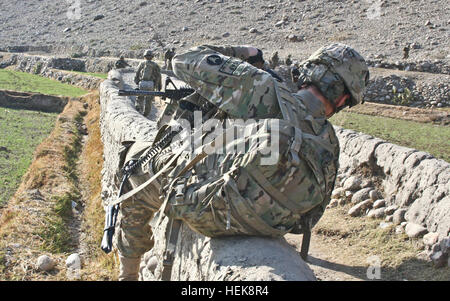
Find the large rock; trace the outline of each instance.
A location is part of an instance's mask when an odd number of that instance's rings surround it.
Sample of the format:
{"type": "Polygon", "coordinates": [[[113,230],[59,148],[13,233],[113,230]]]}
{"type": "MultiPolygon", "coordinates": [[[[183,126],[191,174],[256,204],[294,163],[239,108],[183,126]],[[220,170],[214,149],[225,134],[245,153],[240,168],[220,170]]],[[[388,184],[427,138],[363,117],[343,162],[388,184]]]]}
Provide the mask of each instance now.
{"type": "Polygon", "coordinates": [[[349,209],[348,213],[349,215],[354,217],[362,215],[366,209],[370,208],[372,204],[372,202],[369,198],[368,200],[361,202],[350,209],[349,209]]]}
{"type": "Polygon", "coordinates": [[[406,209],[402,208],[398,209],[393,213],[393,220],[394,224],[400,224],[405,221],[405,215],[407,211],[406,209]]]}
{"type": "Polygon", "coordinates": [[[47,272],[52,270],[56,265],[56,262],[50,257],[46,255],[41,255],[37,260],[36,264],[36,268],[41,271],[47,272]]]}
{"type": "Polygon", "coordinates": [[[373,191],[373,188],[367,187],[369,188],[364,188],[360,190],[353,194],[351,201],[353,204],[359,203],[365,200],[369,199],[369,194],[372,189],[373,191]]]}
{"type": "Polygon", "coordinates": [[[427,233],[428,232],[426,228],[420,225],[412,223],[408,223],[405,228],[405,233],[411,238],[416,238],[421,237],[427,233]]]}
{"type": "Polygon", "coordinates": [[[342,187],[346,190],[354,191],[358,190],[361,186],[362,181],[360,177],[356,176],[351,176],[345,180],[342,187]]]}

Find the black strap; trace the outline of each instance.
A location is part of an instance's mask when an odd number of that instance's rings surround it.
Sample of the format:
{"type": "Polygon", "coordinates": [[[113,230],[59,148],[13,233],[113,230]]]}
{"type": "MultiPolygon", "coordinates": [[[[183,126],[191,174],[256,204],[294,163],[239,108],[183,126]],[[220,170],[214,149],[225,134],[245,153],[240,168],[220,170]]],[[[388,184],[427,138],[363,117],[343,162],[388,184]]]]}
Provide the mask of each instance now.
{"type": "Polygon", "coordinates": [[[172,268],[174,259],[178,237],[179,232],[181,227],[182,221],[177,219],[169,219],[169,225],[167,229],[169,233],[163,260],[162,279],[164,281],[171,281],[171,276],[172,268]]]}

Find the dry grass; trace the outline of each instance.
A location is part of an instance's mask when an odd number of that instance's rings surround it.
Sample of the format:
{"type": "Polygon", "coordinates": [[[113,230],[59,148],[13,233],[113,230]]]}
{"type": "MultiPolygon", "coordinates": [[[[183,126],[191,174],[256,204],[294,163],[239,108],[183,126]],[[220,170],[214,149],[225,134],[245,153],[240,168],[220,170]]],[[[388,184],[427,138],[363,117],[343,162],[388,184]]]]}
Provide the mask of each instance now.
{"type": "Polygon", "coordinates": [[[0,216],[0,267],[3,271],[0,275],[0,280],[65,280],[65,266],[64,262],[66,254],[58,252],[62,250],[54,245],[62,237],[66,242],[71,240],[66,237],[54,236],[60,234],[59,230],[66,228],[67,202],[62,204],[60,200],[73,193],[74,185],[68,176],[67,169],[66,153],[68,149],[72,149],[78,133],[75,126],[77,117],[83,109],[83,105],[78,99],[70,101],[58,118],[54,130],[36,149],[33,162],[24,176],[21,185],[0,216]],[[36,259],[43,254],[51,255],[57,261],[57,267],[50,273],[39,272],[35,267],[36,259]],[[55,232],[48,231],[53,227],[61,227],[55,232]]]}
{"type": "Polygon", "coordinates": [[[104,254],[100,248],[104,224],[104,211],[101,198],[101,170],[103,166],[103,145],[101,139],[99,121],[100,115],[99,94],[96,92],[84,98],[89,106],[89,112],[85,118],[85,123],[87,126],[89,135],[81,155],[80,168],[83,172],[83,176],[80,181],[86,184],[83,185],[85,194],[85,206],[82,231],[86,233],[86,240],[85,242],[87,262],[83,270],[83,279],[88,280],[117,280],[117,276],[118,268],[114,256],[104,254]]]}
{"type": "Polygon", "coordinates": [[[418,259],[416,255],[424,249],[423,243],[418,239],[410,239],[404,234],[396,234],[393,226],[382,230],[379,225],[383,220],[364,217],[350,217],[347,213],[351,205],[346,206],[328,209],[313,231],[315,240],[326,253],[330,255],[330,261],[347,267],[351,274],[360,279],[367,279],[366,271],[369,264],[368,259],[372,256],[377,256],[381,261],[381,280],[449,280],[449,267],[438,269],[434,268],[431,263],[418,259]]]}
{"type": "Polygon", "coordinates": [[[81,273],[81,280],[116,280],[118,270],[115,256],[102,253],[100,246],[103,230],[104,212],[101,199],[101,171],[103,164],[103,146],[101,140],[99,122],[100,109],[98,92],[94,92],[78,100],[72,100],[58,117],[54,130],[35,150],[33,161],[26,174],[17,192],[0,214],[0,280],[70,280],[66,275],[65,260],[69,252],[81,247],[84,263],[81,273]],[[75,241],[71,235],[70,223],[73,218],[71,205],[73,201],[84,204],[81,230],[84,234],[81,242],[75,241]],[[57,263],[57,267],[50,273],[40,272],[35,267],[36,259],[43,254],[50,255],[57,263]],[[86,124],[89,135],[83,146],[81,138],[76,126],[81,122],[86,124]],[[83,108],[87,105],[88,109],[83,108]]]}

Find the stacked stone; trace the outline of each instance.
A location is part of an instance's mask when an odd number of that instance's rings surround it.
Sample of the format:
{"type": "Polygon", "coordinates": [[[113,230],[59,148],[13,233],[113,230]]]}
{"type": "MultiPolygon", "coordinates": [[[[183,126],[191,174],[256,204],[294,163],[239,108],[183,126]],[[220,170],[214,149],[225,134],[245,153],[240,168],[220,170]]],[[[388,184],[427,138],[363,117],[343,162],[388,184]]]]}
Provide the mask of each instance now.
{"type": "Polygon", "coordinates": [[[336,183],[329,206],[329,208],[351,204],[348,214],[354,217],[366,216],[371,218],[380,220],[380,228],[394,228],[396,234],[405,234],[411,239],[423,239],[426,250],[417,256],[433,262],[436,267],[441,267],[448,264],[449,251],[450,211],[450,164],[442,160],[438,160],[426,153],[394,145],[370,136],[336,127],[336,131],[341,145],[340,168],[336,183]],[[361,169],[365,170],[364,176],[360,173],[361,169]]]}
{"type": "Polygon", "coordinates": [[[366,60],[370,67],[391,69],[409,71],[413,71],[433,73],[440,74],[445,74],[450,75],[450,67],[445,61],[437,60],[432,61],[434,62],[429,61],[425,61],[411,62],[404,61],[388,62],[381,59],[377,59],[373,60],[366,60]]]}
{"type": "Polygon", "coordinates": [[[407,77],[400,77],[396,75],[391,75],[384,77],[377,77],[371,80],[370,81],[364,97],[366,101],[379,103],[417,107],[425,108],[444,107],[450,106],[450,83],[444,81],[431,84],[417,84],[411,79],[407,77]]]}

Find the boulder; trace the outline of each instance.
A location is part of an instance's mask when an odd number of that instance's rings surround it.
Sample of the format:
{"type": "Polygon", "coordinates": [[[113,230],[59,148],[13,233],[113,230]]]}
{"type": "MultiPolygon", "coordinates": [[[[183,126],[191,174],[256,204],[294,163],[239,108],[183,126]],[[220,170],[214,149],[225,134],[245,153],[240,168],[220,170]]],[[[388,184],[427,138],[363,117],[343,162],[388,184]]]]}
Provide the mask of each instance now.
{"type": "Polygon", "coordinates": [[[46,255],[41,255],[37,260],[36,264],[36,268],[41,271],[47,272],[52,270],[56,265],[55,261],[50,257],[46,255]]]}
{"type": "Polygon", "coordinates": [[[428,232],[426,228],[420,225],[412,223],[408,223],[405,228],[405,231],[409,238],[416,238],[421,237],[427,233],[428,232]]]}
{"type": "Polygon", "coordinates": [[[360,190],[353,194],[351,201],[352,203],[356,204],[368,199],[369,197],[369,192],[374,189],[369,187],[368,188],[364,188],[360,190]]]}
{"type": "Polygon", "coordinates": [[[385,209],[383,208],[379,208],[377,209],[373,209],[369,211],[368,216],[368,217],[375,218],[380,218],[384,217],[385,213],[385,209]]]}
{"type": "Polygon", "coordinates": [[[383,207],[385,207],[386,202],[385,201],[384,199],[378,199],[380,200],[376,200],[373,205],[373,208],[376,209],[383,207]]]}
{"type": "Polygon", "coordinates": [[[354,217],[362,215],[364,211],[365,210],[371,207],[372,203],[372,202],[369,198],[368,200],[361,202],[358,204],[352,207],[348,212],[349,215],[354,217]]]}
{"type": "Polygon", "coordinates": [[[397,209],[393,214],[393,223],[398,225],[405,221],[405,214],[407,210],[405,209],[397,209]]]}
{"type": "Polygon", "coordinates": [[[431,246],[437,243],[439,238],[439,234],[434,232],[430,232],[423,236],[423,241],[426,246],[431,246]]]}
{"type": "Polygon", "coordinates": [[[355,191],[361,188],[361,185],[362,181],[360,177],[356,176],[350,176],[343,182],[343,186],[342,187],[346,190],[355,191]]]}

